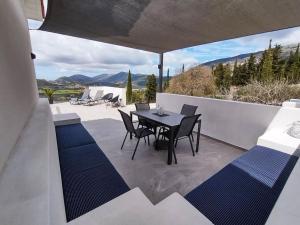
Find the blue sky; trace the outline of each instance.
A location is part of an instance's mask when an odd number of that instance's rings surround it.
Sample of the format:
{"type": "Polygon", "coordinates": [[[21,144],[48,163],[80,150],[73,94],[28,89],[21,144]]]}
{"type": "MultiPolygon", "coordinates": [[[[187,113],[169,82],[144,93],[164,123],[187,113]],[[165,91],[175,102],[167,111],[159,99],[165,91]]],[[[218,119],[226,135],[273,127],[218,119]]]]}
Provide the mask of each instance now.
{"type": "MultiPolygon", "coordinates": [[[[69,76],[75,74],[83,74],[89,76],[93,76],[101,74],[112,74],[117,72],[130,70],[134,73],[153,74],[157,74],[158,55],[153,53],[92,41],[63,35],[35,30],[40,26],[39,22],[28,20],[29,25],[32,45],[33,51],[37,57],[35,61],[36,71],[37,78],[53,80],[61,76],[69,76]]],[[[300,42],[300,27],[250,36],[203,45],[170,52],[165,54],[164,59],[165,65],[164,70],[170,69],[170,75],[176,74],[184,63],[186,68],[205,62],[221,58],[235,56],[240,54],[264,50],[268,45],[270,39],[272,39],[274,44],[288,45],[300,42]]]]}

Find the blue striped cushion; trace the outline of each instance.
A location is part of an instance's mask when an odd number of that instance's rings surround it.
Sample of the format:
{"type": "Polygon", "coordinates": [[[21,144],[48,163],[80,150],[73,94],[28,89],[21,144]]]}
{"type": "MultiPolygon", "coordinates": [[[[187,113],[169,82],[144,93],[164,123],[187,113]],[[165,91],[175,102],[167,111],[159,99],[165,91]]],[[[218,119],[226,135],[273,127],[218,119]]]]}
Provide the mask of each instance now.
{"type": "Polygon", "coordinates": [[[63,189],[65,208],[67,220],[68,222],[94,209],[128,191],[130,189],[105,155],[82,125],[78,126],[70,125],[65,126],[57,127],[57,139],[59,143],[59,156],[63,189]]]}
{"type": "Polygon", "coordinates": [[[298,158],[290,155],[273,150],[264,148],[259,146],[256,146],[241,157],[228,165],[212,177],[196,188],[185,196],[186,199],[215,224],[225,225],[244,224],[260,225],[265,223],[295,164],[298,158]]]}
{"type": "Polygon", "coordinates": [[[56,132],[58,148],[61,149],[69,148],[88,144],[95,143],[94,139],[92,137],[88,132],[83,126],[82,124],[74,124],[70,125],[58,126],[56,128],[56,132]]]}

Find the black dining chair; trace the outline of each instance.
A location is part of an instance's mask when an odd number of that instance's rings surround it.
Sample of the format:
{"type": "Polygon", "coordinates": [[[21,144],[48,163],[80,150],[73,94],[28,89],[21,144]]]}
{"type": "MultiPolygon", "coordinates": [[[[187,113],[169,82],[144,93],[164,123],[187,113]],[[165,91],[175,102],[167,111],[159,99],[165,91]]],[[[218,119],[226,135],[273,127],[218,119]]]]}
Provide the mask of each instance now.
{"type": "MultiPolygon", "coordinates": [[[[152,121],[139,117],[138,118],[138,128],[139,126],[146,127],[153,130],[155,136],[156,138],[157,127],[160,126],[156,123],[152,121]]],[[[135,103],[136,111],[150,110],[150,105],[147,103],[135,103]]]]}
{"type": "Polygon", "coordinates": [[[135,147],[134,152],[132,156],[132,160],[133,160],[138,146],[141,138],[143,138],[147,137],[148,139],[148,145],[150,145],[149,135],[154,135],[154,132],[146,127],[134,128],[134,126],[130,117],[128,114],[120,110],[118,110],[120,113],[125,126],[127,132],[122,144],[121,149],[123,149],[124,144],[128,135],[128,133],[132,133],[138,140],[135,147]]]}
{"type": "MultiPolygon", "coordinates": [[[[195,115],[196,111],[198,107],[199,106],[190,105],[186,104],[185,103],[182,107],[180,114],[187,116],[190,116],[195,115]]],[[[194,141],[193,131],[191,134],[192,141],[194,141]]],[[[177,141],[176,144],[177,146],[177,141]]]]}
{"type": "MultiPolygon", "coordinates": [[[[196,111],[198,107],[199,106],[190,105],[186,104],[185,103],[182,107],[180,114],[187,116],[190,116],[195,115],[196,111]]],[[[159,131],[160,134],[163,129],[163,132],[167,131],[166,130],[166,128],[162,127],[159,131]]],[[[193,133],[191,133],[191,136],[193,142],[194,140],[193,133]]],[[[176,144],[177,146],[177,141],[176,144]]]]}
{"type": "MultiPolygon", "coordinates": [[[[191,134],[198,119],[201,115],[202,114],[199,114],[195,115],[183,117],[178,127],[175,132],[175,139],[174,137],[175,143],[179,140],[181,139],[188,138],[189,140],[193,156],[195,156],[195,154],[191,138],[191,134]]],[[[159,134],[170,140],[170,134],[171,136],[170,130],[168,130],[159,134]]],[[[173,156],[174,154],[175,163],[177,163],[177,158],[175,152],[175,148],[174,146],[173,156]]]]}
{"type": "Polygon", "coordinates": [[[196,111],[198,107],[199,106],[190,105],[186,104],[185,103],[182,107],[180,114],[184,115],[189,116],[195,115],[196,111]]]}

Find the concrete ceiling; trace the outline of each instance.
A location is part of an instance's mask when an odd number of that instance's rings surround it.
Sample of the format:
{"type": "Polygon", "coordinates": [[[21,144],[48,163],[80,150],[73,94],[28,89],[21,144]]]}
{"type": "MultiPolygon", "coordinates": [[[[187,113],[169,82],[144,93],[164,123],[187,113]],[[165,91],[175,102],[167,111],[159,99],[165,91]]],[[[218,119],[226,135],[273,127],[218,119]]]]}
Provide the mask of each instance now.
{"type": "Polygon", "coordinates": [[[46,31],[48,31],[83,38],[160,53],[207,43],[276,30],[298,26],[300,26],[300,0],[187,0],[76,0],[49,0],[48,5],[48,9],[45,21],[40,29],[46,31]]]}

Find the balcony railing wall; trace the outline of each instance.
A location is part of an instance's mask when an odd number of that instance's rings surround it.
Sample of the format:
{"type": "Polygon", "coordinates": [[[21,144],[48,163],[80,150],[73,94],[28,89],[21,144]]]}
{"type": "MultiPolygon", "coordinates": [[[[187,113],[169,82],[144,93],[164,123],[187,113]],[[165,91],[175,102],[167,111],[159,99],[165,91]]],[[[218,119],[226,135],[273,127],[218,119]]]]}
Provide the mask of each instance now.
{"type": "Polygon", "coordinates": [[[249,103],[208,98],[188,96],[164,93],[157,93],[157,103],[166,110],[176,112],[180,112],[181,108],[183,104],[190,104],[199,106],[197,112],[202,114],[202,126],[201,133],[208,136],[245,149],[249,149],[255,145],[259,136],[262,135],[280,108],[281,107],[259,104],[249,103]]]}

